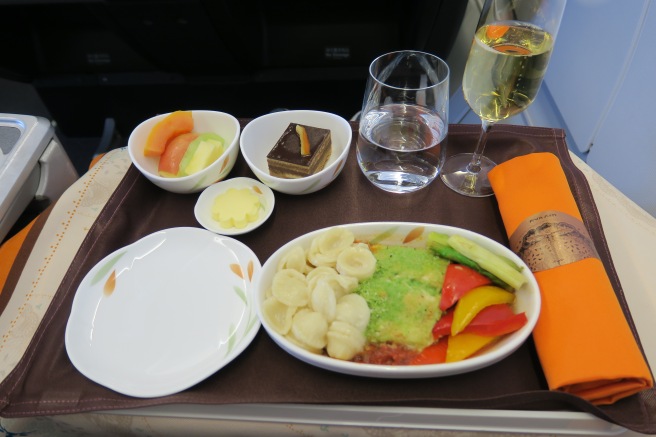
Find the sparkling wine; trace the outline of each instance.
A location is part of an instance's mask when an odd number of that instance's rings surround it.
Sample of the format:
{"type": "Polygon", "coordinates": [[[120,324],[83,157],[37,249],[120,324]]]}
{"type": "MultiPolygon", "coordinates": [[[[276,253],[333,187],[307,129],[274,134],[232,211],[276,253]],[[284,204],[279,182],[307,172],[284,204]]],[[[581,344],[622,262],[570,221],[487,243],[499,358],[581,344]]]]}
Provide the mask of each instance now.
{"type": "Polygon", "coordinates": [[[494,122],[505,119],[522,111],[531,104],[538,92],[546,70],[553,47],[553,38],[549,33],[535,26],[525,23],[511,21],[486,25],[480,28],[476,33],[465,69],[463,80],[463,88],[464,96],[473,111],[480,117],[494,122]]]}

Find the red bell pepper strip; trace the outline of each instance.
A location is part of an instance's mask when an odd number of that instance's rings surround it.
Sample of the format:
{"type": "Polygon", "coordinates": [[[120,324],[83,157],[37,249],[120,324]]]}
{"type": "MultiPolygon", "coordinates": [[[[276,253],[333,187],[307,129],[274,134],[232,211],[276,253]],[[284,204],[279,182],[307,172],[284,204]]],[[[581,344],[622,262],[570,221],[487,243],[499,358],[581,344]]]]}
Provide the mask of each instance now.
{"type": "MultiPolygon", "coordinates": [[[[527,323],[527,318],[524,312],[515,314],[509,304],[495,304],[487,307],[480,311],[468,325],[464,328],[463,333],[471,333],[486,336],[498,336],[510,333],[516,331],[527,323]]],[[[453,321],[453,310],[448,310],[436,323],[433,328],[432,332],[435,339],[450,335],[451,331],[451,325],[453,321]]]]}
{"type": "Polygon", "coordinates": [[[433,338],[436,339],[446,336],[450,335],[451,331],[451,327],[453,320],[454,310],[450,309],[445,313],[442,316],[435,324],[432,330],[433,338]]]}
{"type": "Polygon", "coordinates": [[[491,283],[490,279],[470,268],[460,264],[454,263],[450,263],[447,267],[442,290],[439,308],[444,311],[452,306],[466,293],[470,290],[483,285],[487,285],[491,283]]]}
{"type": "Polygon", "coordinates": [[[448,345],[448,337],[445,337],[425,348],[416,356],[410,362],[411,365],[434,364],[444,363],[446,361],[446,357],[448,345]]]}
{"type": "Polygon", "coordinates": [[[469,291],[455,305],[453,322],[451,328],[451,334],[456,335],[462,331],[475,317],[480,311],[489,306],[503,303],[510,304],[515,300],[515,294],[495,286],[485,285],[469,291]]]}
{"type": "Polygon", "coordinates": [[[507,334],[515,331],[519,329],[527,323],[527,318],[524,312],[514,314],[509,306],[505,304],[489,306],[488,312],[484,310],[479,313],[477,322],[468,326],[465,330],[466,332],[485,336],[498,336],[507,334]]]}

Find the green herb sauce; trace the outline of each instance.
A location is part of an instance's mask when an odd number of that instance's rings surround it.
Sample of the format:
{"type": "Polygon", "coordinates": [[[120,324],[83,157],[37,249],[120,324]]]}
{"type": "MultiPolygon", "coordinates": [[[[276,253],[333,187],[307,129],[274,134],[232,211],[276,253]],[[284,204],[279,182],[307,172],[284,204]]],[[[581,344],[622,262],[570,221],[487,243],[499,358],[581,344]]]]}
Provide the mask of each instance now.
{"type": "Polygon", "coordinates": [[[371,317],[365,333],[368,341],[372,343],[392,342],[420,350],[431,344],[433,340],[431,331],[434,324],[441,316],[439,305],[441,290],[448,261],[434,255],[429,250],[402,246],[383,246],[374,252],[377,259],[376,271],[372,277],[360,283],[356,292],[366,299],[371,311],[371,317]]]}

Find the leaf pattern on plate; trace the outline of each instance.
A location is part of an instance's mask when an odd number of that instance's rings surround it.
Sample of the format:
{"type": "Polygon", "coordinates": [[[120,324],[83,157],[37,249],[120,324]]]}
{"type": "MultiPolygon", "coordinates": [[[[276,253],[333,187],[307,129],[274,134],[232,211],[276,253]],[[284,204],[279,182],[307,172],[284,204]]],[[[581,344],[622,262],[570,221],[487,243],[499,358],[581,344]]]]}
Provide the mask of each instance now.
{"type": "Polygon", "coordinates": [[[249,260],[247,267],[248,276],[248,280],[252,282],[252,280],[254,272],[254,265],[253,260],[249,260]]]}
{"type": "Polygon", "coordinates": [[[235,345],[237,340],[236,337],[236,329],[235,325],[231,323],[229,329],[229,334],[227,346],[227,350],[226,355],[230,354],[230,353],[233,349],[235,345]]]}
{"type": "Polygon", "coordinates": [[[105,283],[103,288],[103,292],[105,296],[109,296],[114,292],[116,285],[116,270],[112,270],[112,271],[109,276],[105,283]]]}
{"type": "Polygon", "coordinates": [[[249,317],[249,319],[245,332],[247,333],[251,332],[251,331],[255,325],[259,320],[258,317],[249,317]]]}
{"type": "Polygon", "coordinates": [[[192,190],[198,190],[204,186],[204,182],[206,178],[202,178],[193,186],[192,190]]]}
{"type": "Polygon", "coordinates": [[[262,195],[263,195],[263,193],[259,187],[254,185],[255,186],[252,186],[253,191],[254,191],[259,194],[262,195]]]}
{"type": "Polygon", "coordinates": [[[398,227],[399,226],[394,226],[382,232],[376,236],[372,238],[369,242],[372,244],[377,244],[393,235],[397,231],[398,227]]]}
{"type": "Polygon", "coordinates": [[[107,261],[104,265],[100,267],[96,274],[95,274],[91,280],[90,285],[95,285],[99,283],[113,268],[120,258],[125,255],[126,251],[121,251],[123,252],[118,253],[113,257],[107,261]]]}
{"type": "Polygon", "coordinates": [[[340,162],[340,163],[335,169],[332,175],[333,178],[337,175],[342,168],[345,162],[345,159],[340,162]]]}
{"type": "Polygon", "coordinates": [[[242,268],[241,267],[239,264],[233,264],[235,263],[229,265],[229,266],[232,272],[234,273],[242,279],[245,279],[242,268]]]}
{"type": "Polygon", "coordinates": [[[253,260],[249,260],[246,270],[246,277],[241,265],[234,263],[230,265],[230,270],[242,279],[247,280],[251,282],[253,277],[254,271],[254,265],[253,260]]]}
{"type": "Polygon", "coordinates": [[[244,304],[248,305],[248,299],[245,292],[239,287],[234,287],[233,289],[237,295],[244,303],[244,304]]]}
{"type": "Polygon", "coordinates": [[[249,311],[250,305],[249,305],[247,293],[240,287],[233,287],[233,289],[236,294],[244,303],[246,307],[246,313],[248,314],[248,318],[246,324],[246,328],[242,332],[241,337],[237,338],[237,328],[231,324],[230,329],[226,355],[230,353],[233,348],[242,341],[243,337],[250,333],[259,319],[254,314],[249,311]]]}
{"type": "Polygon", "coordinates": [[[229,162],[229,158],[225,158],[221,166],[220,173],[224,173],[223,172],[227,166],[229,162]]]}
{"type": "Polygon", "coordinates": [[[310,191],[314,189],[314,187],[320,183],[321,183],[321,179],[319,179],[313,183],[301,192],[301,193],[305,193],[310,191]]]}
{"type": "MultiPolygon", "coordinates": [[[[231,350],[237,345],[240,344],[244,337],[248,335],[259,320],[257,316],[250,311],[251,305],[249,301],[249,296],[246,290],[239,286],[233,286],[233,290],[238,297],[244,304],[247,316],[246,323],[246,328],[238,331],[236,326],[231,325],[230,328],[226,355],[230,354],[231,350]],[[237,337],[238,332],[241,332],[241,336],[237,337]]],[[[230,270],[241,279],[251,282],[253,277],[255,266],[253,259],[249,259],[245,271],[239,263],[233,263],[229,264],[230,270]]]]}
{"type": "Polygon", "coordinates": [[[409,243],[410,242],[420,237],[423,233],[426,227],[420,226],[412,229],[406,236],[403,240],[403,244],[409,243]]]}

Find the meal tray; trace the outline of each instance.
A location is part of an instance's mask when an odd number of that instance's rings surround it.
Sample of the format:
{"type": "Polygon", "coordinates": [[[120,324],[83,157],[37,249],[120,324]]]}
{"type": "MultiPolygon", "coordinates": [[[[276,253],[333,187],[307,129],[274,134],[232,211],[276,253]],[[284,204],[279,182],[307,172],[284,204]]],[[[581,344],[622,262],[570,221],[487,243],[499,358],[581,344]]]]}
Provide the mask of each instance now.
{"type": "MultiPolygon", "coordinates": [[[[528,341],[508,358],[492,366],[467,374],[420,380],[382,380],[344,375],[316,368],[295,359],[276,346],[262,329],[249,347],[229,365],[196,386],[176,394],[159,398],[137,399],[115,393],[86,379],[71,364],[64,347],[64,332],[74,294],[86,273],[107,254],[155,231],[176,226],[199,226],[192,214],[197,195],[173,195],[157,188],[131,167],[92,227],[70,267],[21,362],[0,386],[0,415],[7,417],[47,415],[177,404],[215,405],[258,404],[355,405],[365,407],[424,407],[465,409],[586,412],[608,421],[639,432],[656,433],[656,422],[648,411],[656,411],[654,391],[648,390],[608,406],[598,407],[567,393],[549,391],[532,341],[528,341]]],[[[507,240],[495,198],[469,198],[458,195],[437,181],[424,190],[401,196],[381,191],[367,181],[358,168],[354,146],[342,174],[322,191],[304,196],[277,195],[275,211],[267,222],[253,232],[235,237],[251,248],[263,263],[278,248],[295,237],[320,228],[347,223],[378,221],[408,221],[444,224],[470,229],[507,245],[507,240]]],[[[486,153],[497,163],[518,155],[541,151],[550,151],[560,158],[585,222],[602,258],[620,301],[625,300],[607,248],[603,231],[586,179],[570,159],[563,131],[556,129],[498,125],[491,134],[486,153]]],[[[451,125],[447,141],[448,153],[471,150],[480,127],[471,125],[451,125]]],[[[253,177],[245,162],[239,158],[230,176],[253,177]]]]}

